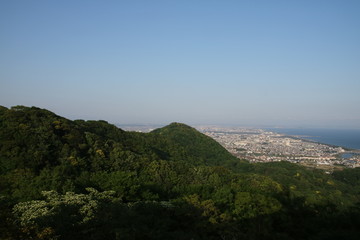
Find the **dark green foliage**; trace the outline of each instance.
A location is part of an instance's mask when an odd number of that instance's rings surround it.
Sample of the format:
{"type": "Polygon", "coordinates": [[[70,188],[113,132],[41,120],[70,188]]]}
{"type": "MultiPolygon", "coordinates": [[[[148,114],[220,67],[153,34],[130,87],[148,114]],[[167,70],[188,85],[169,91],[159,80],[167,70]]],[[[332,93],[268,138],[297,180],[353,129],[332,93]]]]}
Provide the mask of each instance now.
{"type": "Polygon", "coordinates": [[[360,168],[357,168],[353,169],[345,169],[342,171],[335,172],[333,175],[335,179],[336,179],[347,184],[354,186],[359,186],[360,184],[360,168]]]}
{"type": "Polygon", "coordinates": [[[360,169],[351,169],[329,175],[317,170],[312,170],[286,162],[262,164],[250,164],[234,157],[215,141],[184,124],[174,123],[146,134],[124,131],[104,121],[71,121],[39,108],[18,106],[8,109],[0,106],[0,239],[287,239],[358,239],[360,232],[360,198],[360,169]]]}
{"type": "Polygon", "coordinates": [[[163,157],[170,160],[181,161],[187,160],[193,164],[202,165],[200,164],[211,165],[223,165],[228,161],[234,161],[236,158],[227,151],[218,143],[209,137],[202,134],[196,130],[186,125],[179,123],[173,123],[165,127],[153,131],[149,134],[153,140],[151,145],[155,146],[163,152],[163,157]]]}

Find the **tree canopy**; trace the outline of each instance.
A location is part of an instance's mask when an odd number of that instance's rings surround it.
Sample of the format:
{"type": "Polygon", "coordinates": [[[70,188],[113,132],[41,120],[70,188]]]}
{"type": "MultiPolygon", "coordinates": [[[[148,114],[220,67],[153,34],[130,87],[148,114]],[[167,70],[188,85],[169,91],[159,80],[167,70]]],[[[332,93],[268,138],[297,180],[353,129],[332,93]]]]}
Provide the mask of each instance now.
{"type": "Polygon", "coordinates": [[[175,123],[148,133],[126,132],[105,121],[68,120],[47,110],[31,107],[18,106],[9,108],[0,107],[0,239],[287,239],[357,239],[360,235],[360,169],[348,169],[328,175],[319,170],[309,169],[287,162],[260,164],[250,164],[233,156],[214,140],[183,124],[175,123]]]}

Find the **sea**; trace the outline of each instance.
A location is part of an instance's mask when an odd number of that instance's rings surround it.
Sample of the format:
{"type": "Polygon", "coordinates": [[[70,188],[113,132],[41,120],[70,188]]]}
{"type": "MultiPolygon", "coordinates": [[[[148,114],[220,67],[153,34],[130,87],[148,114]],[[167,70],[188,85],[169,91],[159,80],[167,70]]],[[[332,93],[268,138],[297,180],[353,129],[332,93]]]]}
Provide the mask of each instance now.
{"type": "Polygon", "coordinates": [[[299,128],[268,128],[264,130],[267,130],[287,135],[296,136],[300,138],[315,141],[321,143],[337,146],[339,146],[350,149],[355,149],[360,150],[360,129],[321,129],[299,128]]]}

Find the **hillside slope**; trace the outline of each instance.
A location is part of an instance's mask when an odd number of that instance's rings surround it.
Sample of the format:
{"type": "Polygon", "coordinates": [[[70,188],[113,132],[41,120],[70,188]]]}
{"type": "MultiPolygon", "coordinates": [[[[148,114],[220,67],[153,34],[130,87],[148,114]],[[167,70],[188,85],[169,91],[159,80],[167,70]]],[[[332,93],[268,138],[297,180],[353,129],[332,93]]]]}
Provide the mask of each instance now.
{"type": "Polygon", "coordinates": [[[178,123],[172,123],[169,125],[155,130],[150,133],[149,136],[154,139],[153,145],[162,150],[168,152],[173,155],[167,157],[170,159],[175,160],[187,159],[190,162],[194,164],[217,165],[225,165],[227,161],[240,161],[235,157],[233,156],[217,142],[211,138],[199,132],[195,129],[184,124],[178,123]]]}
{"type": "Polygon", "coordinates": [[[360,226],[359,171],[352,169],[330,175],[289,163],[249,164],[234,157],[214,140],[183,124],[174,123],[149,133],[126,132],[104,121],[69,120],[44,109],[33,107],[18,106],[8,109],[0,106],[0,239],[233,239],[328,239],[332,237],[339,239],[358,239],[360,226]]]}

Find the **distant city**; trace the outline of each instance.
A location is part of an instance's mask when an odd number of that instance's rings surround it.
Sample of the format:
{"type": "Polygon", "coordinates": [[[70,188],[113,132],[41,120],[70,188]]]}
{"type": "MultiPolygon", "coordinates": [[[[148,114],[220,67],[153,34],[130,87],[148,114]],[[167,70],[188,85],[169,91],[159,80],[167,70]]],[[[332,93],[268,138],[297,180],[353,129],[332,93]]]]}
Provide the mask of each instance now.
{"type": "MultiPolygon", "coordinates": [[[[240,159],[244,159],[250,162],[266,162],[287,161],[304,165],[310,167],[320,168],[330,172],[336,168],[348,167],[352,168],[360,166],[360,151],[355,149],[347,149],[343,147],[336,146],[320,143],[303,138],[300,136],[287,135],[267,130],[254,128],[230,127],[208,126],[196,126],[197,130],[214,139],[235,156],[240,159]]],[[[134,125],[130,126],[118,126],[128,131],[135,131],[148,132],[160,126],[146,125],[134,125]]]]}

